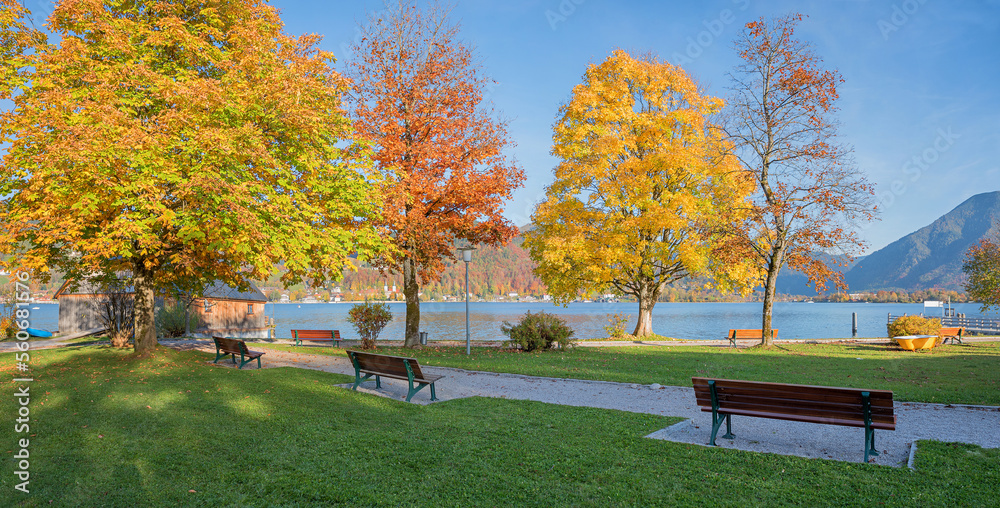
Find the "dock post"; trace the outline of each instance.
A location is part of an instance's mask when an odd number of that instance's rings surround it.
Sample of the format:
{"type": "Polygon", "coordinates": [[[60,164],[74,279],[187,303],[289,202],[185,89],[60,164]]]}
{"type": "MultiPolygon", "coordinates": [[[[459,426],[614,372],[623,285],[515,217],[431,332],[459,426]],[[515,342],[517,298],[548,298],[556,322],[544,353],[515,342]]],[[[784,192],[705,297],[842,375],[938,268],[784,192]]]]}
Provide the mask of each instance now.
{"type": "Polygon", "coordinates": [[[853,313],[852,314],[852,338],[857,338],[858,330],[858,320],[857,313],[855,312],[853,313]]]}

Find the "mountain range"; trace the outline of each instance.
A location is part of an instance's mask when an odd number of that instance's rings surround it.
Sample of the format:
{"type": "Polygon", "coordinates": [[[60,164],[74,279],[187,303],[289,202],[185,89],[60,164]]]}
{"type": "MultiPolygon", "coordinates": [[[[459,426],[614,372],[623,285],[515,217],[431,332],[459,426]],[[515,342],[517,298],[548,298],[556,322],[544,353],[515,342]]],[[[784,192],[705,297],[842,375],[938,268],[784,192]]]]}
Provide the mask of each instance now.
{"type": "Polygon", "coordinates": [[[895,241],[865,257],[846,272],[845,278],[852,291],[891,290],[895,289],[912,290],[936,288],[961,291],[965,277],[962,271],[964,256],[969,248],[985,238],[995,238],[1000,232],[1000,190],[972,196],[952,210],[928,225],[895,241]]]}

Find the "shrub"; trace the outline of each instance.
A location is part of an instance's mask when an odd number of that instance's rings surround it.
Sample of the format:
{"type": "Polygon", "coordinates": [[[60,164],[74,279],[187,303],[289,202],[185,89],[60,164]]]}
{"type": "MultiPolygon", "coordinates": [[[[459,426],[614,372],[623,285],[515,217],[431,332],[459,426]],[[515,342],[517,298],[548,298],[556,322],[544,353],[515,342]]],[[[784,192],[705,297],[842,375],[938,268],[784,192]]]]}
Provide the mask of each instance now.
{"type": "Polygon", "coordinates": [[[10,339],[14,338],[18,329],[15,325],[15,320],[7,316],[2,316],[0,319],[0,337],[10,339]]]}
{"type": "MultiPolygon", "coordinates": [[[[158,336],[164,338],[175,338],[184,336],[185,332],[185,309],[182,304],[164,306],[157,309],[155,317],[155,326],[158,336]]],[[[189,320],[189,328],[193,330],[197,328],[199,323],[197,315],[190,315],[189,320]]]]}
{"type": "Polygon", "coordinates": [[[355,305],[350,309],[349,314],[348,321],[354,325],[361,339],[361,349],[375,349],[375,340],[388,323],[392,320],[392,315],[387,304],[383,303],[371,303],[366,301],[365,303],[355,305]]]}
{"type": "Polygon", "coordinates": [[[608,315],[608,319],[609,325],[603,327],[605,332],[608,336],[608,338],[626,338],[631,336],[625,332],[625,326],[628,320],[627,314],[623,313],[617,313],[612,315],[608,315]]]}
{"type": "Polygon", "coordinates": [[[903,316],[888,324],[887,327],[888,334],[894,344],[895,342],[894,337],[913,335],[939,335],[935,345],[940,345],[942,339],[939,334],[941,323],[940,319],[936,318],[926,318],[916,315],[911,316],[903,316]]]}
{"type": "Polygon", "coordinates": [[[545,350],[557,346],[562,349],[572,345],[571,338],[575,331],[568,327],[562,319],[554,315],[543,312],[533,314],[529,311],[520,321],[517,325],[512,325],[508,322],[504,321],[501,327],[502,333],[511,339],[506,344],[511,347],[518,347],[524,351],[545,350]]]}

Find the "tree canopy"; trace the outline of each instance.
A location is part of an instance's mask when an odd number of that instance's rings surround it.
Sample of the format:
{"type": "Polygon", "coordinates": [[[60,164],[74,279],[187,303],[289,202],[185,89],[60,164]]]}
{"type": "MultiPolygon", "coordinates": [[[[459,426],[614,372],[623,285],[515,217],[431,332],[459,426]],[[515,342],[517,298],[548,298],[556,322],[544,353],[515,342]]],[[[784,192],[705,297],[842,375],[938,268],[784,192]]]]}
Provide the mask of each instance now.
{"type": "Polygon", "coordinates": [[[854,163],[850,148],[837,142],[837,87],[844,81],[837,71],[824,69],[822,60],[812,52],[809,44],[795,38],[795,27],[803,16],[793,14],[768,21],[762,18],[747,24],[735,45],[742,62],[732,74],[732,96],[725,126],[741,164],[755,183],[756,189],[744,223],[732,233],[742,238],[742,248],[731,251],[739,259],[752,261],[757,267],[757,279],[764,287],[762,322],[764,344],[771,344],[772,310],[778,273],[786,265],[805,274],[821,292],[831,280],[839,289],[846,289],[842,275],[825,261],[824,254],[839,256],[860,252],[864,244],[854,226],[875,217],[874,189],[854,163]]]}
{"type": "Polygon", "coordinates": [[[156,345],[151,303],[154,291],[214,278],[239,286],[249,279],[266,279],[280,260],[288,270],[284,280],[293,283],[307,276],[320,280],[338,279],[353,254],[365,257],[381,249],[381,239],[365,221],[378,213],[379,202],[364,168],[368,165],[365,152],[350,142],[353,127],[340,104],[348,83],[332,69],[333,55],[318,48],[319,36],[293,37],[284,33],[278,11],[261,0],[108,2],[100,0],[62,0],[48,21],[60,44],[38,48],[29,56],[31,84],[1,119],[11,144],[0,167],[0,195],[6,196],[0,208],[0,244],[5,254],[24,244],[14,262],[45,277],[51,266],[71,277],[131,270],[136,291],[136,351],[143,352],[156,345]]]}
{"type": "Polygon", "coordinates": [[[964,288],[971,299],[981,303],[983,313],[992,307],[1000,308],[1000,242],[989,239],[983,239],[976,245],[970,248],[966,254],[963,264],[963,272],[969,277],[964,288]]]}
{"type": "Polygon", "coordinates": [[[716,263],[717,255],[729,245],[720,226],[735,220],[749,187],[719,128],[707,120],[722,108],[722,100],[701,94],[693,80],[680,68],[657,60],[652,54],[637,59],[619,49],[599,65],[591,65],[570,99],[561,109],[554,129],[552,153],[560,159],[554,182],[546,189],[546,200],[536,207],[532,219],[535,228],[526,234],[526,244],[538,266],[536,270],[557,302],[569,302],[583,293],[608,290],[637,297],[641,308],[634,335],[651,334],[651,310],[667,284],[693,274],[710,274],[725,283],[741,279],[739,263],[716,263]]]}
{"type": "Polygon", "coordinates": [[[484,75],[469,46],[459,41],[459,26],[448,19],[448,11],[438,4],[422,10],[412,1],[402,1],[391,3],[387,11],[369,17],[360,42],[354,48],[355,59],[350,62],[357,133],[373,144],[375,165],[388,184],[381,226],[397,250],[377,263],[380,268],[403,275],[403,289],[407,303],[405,343],[408,347],[419,343],[419,280],[434,281],[445,267],[444,260],[455,255],[456,241],[502,245],[517,234],[517,228],[502,216],[503,205],[524,180],[523,170],[505,153],[512,145],[506,127],[484,97],[491,80],[484,75]]]}

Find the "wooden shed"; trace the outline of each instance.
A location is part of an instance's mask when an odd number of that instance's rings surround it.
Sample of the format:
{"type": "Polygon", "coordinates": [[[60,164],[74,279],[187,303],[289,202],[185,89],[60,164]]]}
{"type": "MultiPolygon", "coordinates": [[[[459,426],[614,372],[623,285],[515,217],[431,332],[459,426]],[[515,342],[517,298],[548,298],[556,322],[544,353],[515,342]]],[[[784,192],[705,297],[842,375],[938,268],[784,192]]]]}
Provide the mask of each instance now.
{"type": "MultiPolygon", "coordinates": [[[[190,312],[198,318],[199,326],[191,332],[193,337],[208,338],[214,335],[241,338],[267,338],[269,330],[263,307],[267,301],[266,297],[252,282],[248,291],[241,291],[217,280],[205,290],[203,294],[191,303],[190,312]]],[[[63,335],[94,329],[101,326],[97,313],[96,303],[101,294],[99,287],[89,282],[81,282],[75,290],[70,290],[70,281],[66,281],[54,295],[59,303],[59,333],[63,335]]]]}
{"type": "Polygon", "coordinates": [[[61,336],[99,328],[102,326],[98,316],[97,300],[101,295],[101,291],[98,285],[88,281],[80,282],[75,290],[70,289],[71,281],[67,279],[56,292],[53,298],[58,301],[58,331],[61,336]]]}
{"type": "Polygon", "coordinates": [[[193,337],[209,338],[213,335],[238,338],[268,338],[268,327],[264,310],[267,299],[263,292],[251,283],[249,290],[242,291],[217,281],[206,289],[202,297],[194,301],[191,306],[191,312],[199,317],[199,327],[191,332],[193,337]]]}

